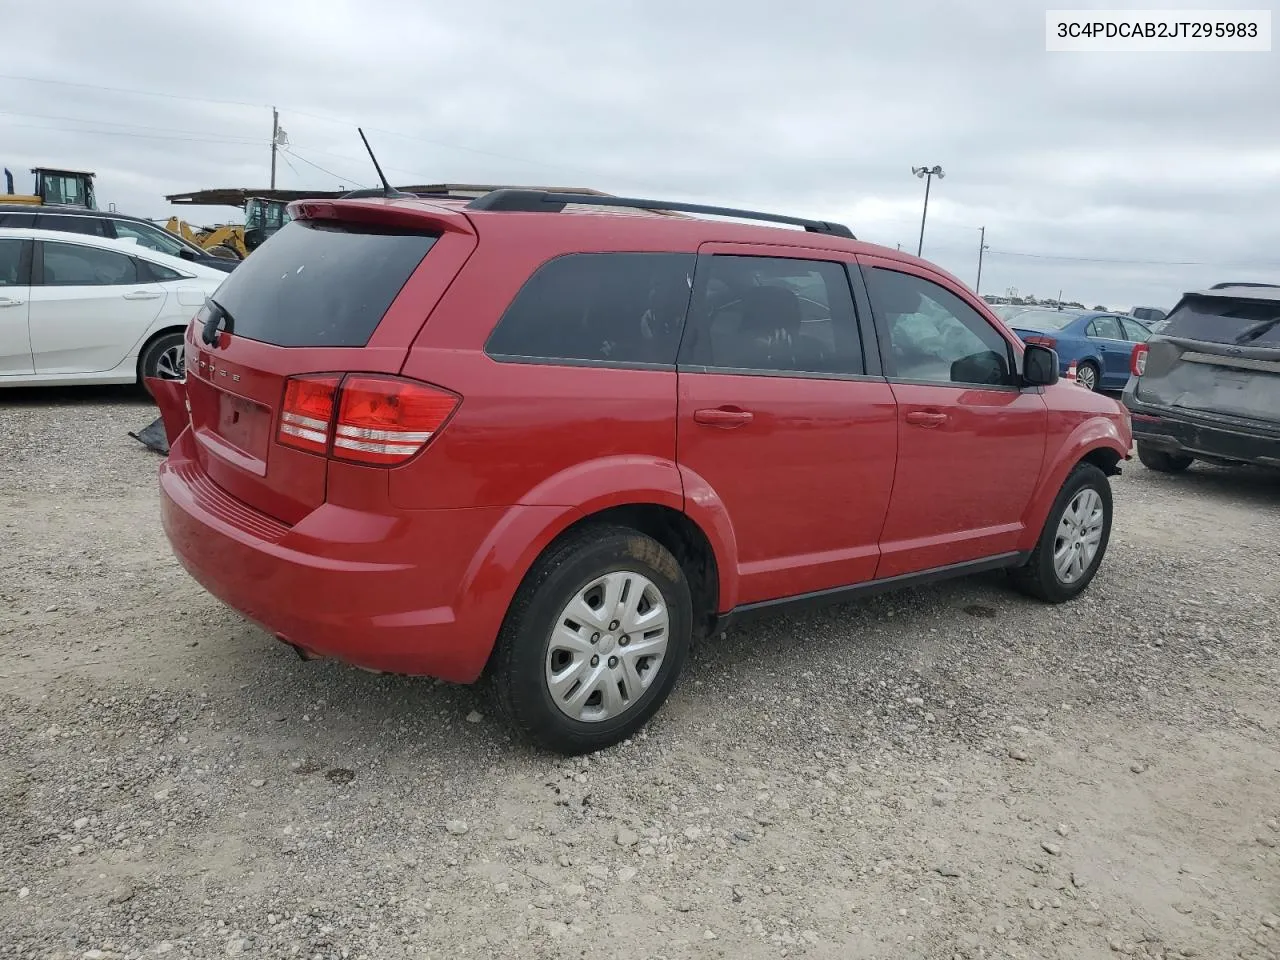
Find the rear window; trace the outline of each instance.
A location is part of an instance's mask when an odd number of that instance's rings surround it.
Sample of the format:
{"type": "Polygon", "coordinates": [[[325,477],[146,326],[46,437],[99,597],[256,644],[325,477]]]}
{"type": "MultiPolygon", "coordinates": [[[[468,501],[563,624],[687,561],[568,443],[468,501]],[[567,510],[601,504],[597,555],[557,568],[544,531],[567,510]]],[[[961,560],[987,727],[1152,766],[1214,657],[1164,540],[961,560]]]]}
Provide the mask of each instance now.
{"type": "Polygon", "coordinates": [[[437,235],[323,221],[296,221],[283,228],[238,265],[217,290],[212,299],[232,318],[227,327],[237,336],[284,347],[349,347],[366,345],[386,311],[436,241],[437,235]]]}
{"type": "Polygon", "coordinates": [[[508,361],[532,360],[593,362],[634,365],[674,365],[690,295],[695,256],[691,254],[649,253],[587,253],[561,256],[542,265],[519,291],[488,340],[486,350],[493,358],[508,361]]]}
{"type": "Polygon", "coordinates": [[[1229,344],[1280,347],[1280,301],[1259,301],[1206,297],[1188,297],[1174,309],[1161,332],[1161,336],[1229,344]]]}

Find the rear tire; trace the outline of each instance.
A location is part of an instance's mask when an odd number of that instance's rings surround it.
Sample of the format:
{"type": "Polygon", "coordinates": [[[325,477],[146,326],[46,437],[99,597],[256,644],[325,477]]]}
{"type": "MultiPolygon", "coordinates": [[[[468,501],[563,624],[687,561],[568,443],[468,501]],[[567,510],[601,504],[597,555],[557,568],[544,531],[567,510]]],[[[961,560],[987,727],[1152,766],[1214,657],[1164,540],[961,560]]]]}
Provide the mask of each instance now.
{"type": "Polygon", "coordinates": [[[1140,441],[1136,443],[1137,454],[1140,462],[1150,470],[1163,473],[1178,473],[1184,471],[1194,462],[1194,458],[1189,456],[1172,454],[1152,447],[1148,444],[1140,441]]]}
{"type": "Polygon", "coordinates": [[[578,530],[548,548],[527,575],[508,611],[490,663],[490,681],[497,704],[516,729],[536,746],[565,755],[577,755],[602,749],[633,736],[665,702],[683,665],[691,642],[693,611],[690,588],[678,561],[663,545],[634,529],[613,525],[593,525],[578,530]]]}
{"type": "Polygon", "coordinates": [[[177,330],[164,333],[154,338],[144,347],[139,359],[139,379],[154,377],[162,379],[183,379],[185,375],[184,332],[177,330]]]}
{"type": "Polygon", "coordinates": [[[1048,603],[1060,603],[1073,599],[1085,590],[1093,579],[1106,552],[1112,521],[1112,494],[1106,475],[1092,463],[1079,463],[1069,474],[1047,517],[1042,533],[1030,558],[1025,565],[1010,572],[1011,581],[1020,591],[1048,603]]]}

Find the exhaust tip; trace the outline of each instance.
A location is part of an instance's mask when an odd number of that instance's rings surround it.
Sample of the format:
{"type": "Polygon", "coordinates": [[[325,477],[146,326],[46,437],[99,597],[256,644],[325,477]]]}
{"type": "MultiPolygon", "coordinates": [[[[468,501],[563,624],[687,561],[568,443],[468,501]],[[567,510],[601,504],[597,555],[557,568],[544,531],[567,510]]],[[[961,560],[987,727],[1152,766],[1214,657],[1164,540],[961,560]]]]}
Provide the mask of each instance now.
{"type": "Polygon", "coordinates": [[[289,640],[282,635],[277,634],[276,639],[288,646],[296,653],[300,660],[305,661],[311,661],[323,658],[319,655],[289,640]]]}

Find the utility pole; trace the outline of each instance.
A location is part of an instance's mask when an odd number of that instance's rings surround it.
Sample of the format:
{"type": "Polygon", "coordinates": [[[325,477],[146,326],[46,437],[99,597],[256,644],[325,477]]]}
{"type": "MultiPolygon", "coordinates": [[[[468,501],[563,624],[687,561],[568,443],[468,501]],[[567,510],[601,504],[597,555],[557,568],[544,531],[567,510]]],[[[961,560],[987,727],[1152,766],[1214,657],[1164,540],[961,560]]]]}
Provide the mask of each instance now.
{"type": "Polygon", "coordinates": [[[913,167],[911,172],[918,177],[926,179],[926,187],[917,256],[922,256],[923,238],[931,181],[935,175],[940,179],[946,175],[939,164],[932,167],[913,167]]]}
{"type": "Polygon", "coordinates": [[[273,118],[273,127],[271,149],[271,160],[270,187],[273,191],[276,186],[276,177],[277,151],[279,135],[279,129],[278,110],[274,107],[272,108],[273,118]]]}
{"type": "Polygon", "coordinates": [[[983,258],[983,253],[988,247],[985,243],[985,226],[980,228],[980,242],[978,262],[977,279],[975,286],[975,293],[980,294],[980,288],[983,258]]]}

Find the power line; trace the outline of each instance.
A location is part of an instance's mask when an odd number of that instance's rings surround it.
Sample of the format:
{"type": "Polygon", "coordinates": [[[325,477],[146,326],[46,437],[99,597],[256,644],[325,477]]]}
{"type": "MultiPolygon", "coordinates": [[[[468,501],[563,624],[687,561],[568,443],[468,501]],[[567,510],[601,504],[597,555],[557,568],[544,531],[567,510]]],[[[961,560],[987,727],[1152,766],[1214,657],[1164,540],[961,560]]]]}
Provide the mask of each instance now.
{"type": "Polygon", "coordinates": [[[0,79],[34,83],[39,83],[136,95],[203,103],[269,109],[269,105],[237,101],[151,91],[112,87],[99,84],[0,74],[0,79]]]}
{"type": "Polygon", "coordinates": [[[355,186],[363,188],[367,186],[353,178],[347,177],[329,170],[311,161],[292,150],[285,148],[281,148],[282,152],[287,153],[302,162],[320,171],[344,184],[349,182],[354,184],[355,186]]]}
{"type": "Polygon", "coordinates": [[[6,123],[5,126],[11,128],[26,128],[65,133],[73,133],[85,135],[96,135],[119,136],[156,140],[245,145],[258,145],[262,141],[244,139],[171,136],[155,134],[132,133],[127,131],[93,130],[60,127],[36,124],[14,123],[6,123]]]}
{"type": "MultiPolygon", "coordinates": [[[[190,134],[200,136],[208,136],[210,132],[206,131],[127,123],[116,121],[34,114],[11,111],[0,111],[0,116],[25,117],[23,118],[65,122],[91,124],[102,126],[128,128],[136,130],[150,130],[161,131],[172,134],[190,134]]],[[[238,137],[228,137],[228,139],[243,139],[247,142],[260,143],[259,139],[254,139],[238,137]]]]}

